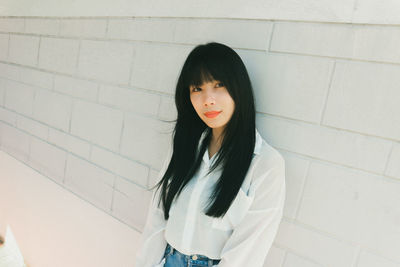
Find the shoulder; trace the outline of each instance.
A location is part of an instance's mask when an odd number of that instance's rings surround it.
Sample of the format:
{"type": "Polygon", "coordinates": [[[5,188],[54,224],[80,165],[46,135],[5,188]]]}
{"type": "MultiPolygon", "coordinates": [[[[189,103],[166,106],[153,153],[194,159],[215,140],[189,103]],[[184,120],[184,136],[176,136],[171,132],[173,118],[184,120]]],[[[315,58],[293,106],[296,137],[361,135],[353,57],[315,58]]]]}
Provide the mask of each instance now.
{"type": "Polygon", "coordinates": [[[264,164],[273,165],[285,164],[285,161],[283,155],[274,147],[262,138],[262,143],[259,155],[260,159],[264,164]]]}
{"type": "Polygon", "coordinates": [[[260,179],[258,178],[262,177],[266,177],[264,176],[272,171],[276,172],[277,171],[284,173],[285,169],[285,160],[281,153],[274,147],[261,137],[262,141],[261,146],[258,154],[253,158],[254,162],[252,180],[260,179]]]}

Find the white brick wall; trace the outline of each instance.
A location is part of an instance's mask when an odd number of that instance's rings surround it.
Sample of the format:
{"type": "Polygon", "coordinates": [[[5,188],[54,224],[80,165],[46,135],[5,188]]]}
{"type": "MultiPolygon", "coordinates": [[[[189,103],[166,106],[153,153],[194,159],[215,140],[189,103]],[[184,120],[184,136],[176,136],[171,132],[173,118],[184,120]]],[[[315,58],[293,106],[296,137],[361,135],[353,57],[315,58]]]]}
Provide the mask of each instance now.
{"type": "Polygon", "coordinates": [[[13,81],[4,81],[5,95],[5,102],[4,107],[8,109],[28,116],[32,116],[33,112],[33,108],[35,89],[33,86],[20,83],[13,81]]]}
{"type": "Polygon", "coordinates": [[[64,36],[84,37],[97,38],[102,38],[105,36],[107,25],[107,20],[103,19],[62,19],[60,22],[59,35],[64,36]]]}
{"type": "MultiPolygon", "coordinates": [[[[173,124],[167,122],[175,119],[174,93],[177,77],[185,57],[196,44],[215,40],[230,45],[241,55],[250,73],[256,98],[257,127],[265,139],[284,155],[287,169],[287,196],[283,220],[276,239],[265,263],[266,267],[318,266],[343,267],[394,267],[400,264],[400,137],[400,65],[400,27],[393,25],[372,25],[364,23],[399,23],[397,1],[388,1],[382,6],[371,0],[302,1],[279,1],[279,8],[272,2],[255,1],[240,7],[224,2],[225,10],[211,8],[215,3],[198,3],[196,14],[188,12],[170,18],[159,15],[171,15],[166,2],[160,2],[154,10],[146,10],[145,6],[137,5],[136,12],[147,12],[148,17],[100,17],[64,18],[0,17],[0,148],[95,206],[136,230],[143,231],[151,194],[146,188],[154,185],[171,140],[173,124]]],[[[191,5],[185,2],[182,10],[191,5]]]]}
{"type": "Polygon", "coordinates": [[[8,53],[8,49],[9,35],[7,34],[0,34],[0,60],[6,60],[7,58],[8,53]]]}
{"type": "Polygon", "coordinates": [[[39,68],[44,69],[50,70],[63,73],[71,74],[75,73],[76,69],[78,54],[79,44],[78,40],[59,38],[41,38],[40,49],[38,64],[39,68]]]}
{"type": "Polygon", "coordinates": [[[82,76],[98,80],[106,81],[121,84],[128,84],[130,67],[133,55],[133,49],[132,44],[121,42],[98,41],[88,40],[82,40],[80,49],[80,53],[78,65],[78,74],[82,76]]]}
{"type": "Polygon", "coordinates": [[[55,128],[68,132],[70,118],[72,101],[71,97],[58,94],[47,90],[42,90],[40,89],[36,91],[34,103],[34,108],[33,117],[39,121],[41,121],[55,128]]]}
{"type": "Polygon", "coordinates": [[[14,34],[10,34],[9,42],[8,57],[8,61],[19,64],[30,66],[34,66],[37,64],[37,60],[39,47],[40,38],[36,36],[20,35],[14,34]]]}

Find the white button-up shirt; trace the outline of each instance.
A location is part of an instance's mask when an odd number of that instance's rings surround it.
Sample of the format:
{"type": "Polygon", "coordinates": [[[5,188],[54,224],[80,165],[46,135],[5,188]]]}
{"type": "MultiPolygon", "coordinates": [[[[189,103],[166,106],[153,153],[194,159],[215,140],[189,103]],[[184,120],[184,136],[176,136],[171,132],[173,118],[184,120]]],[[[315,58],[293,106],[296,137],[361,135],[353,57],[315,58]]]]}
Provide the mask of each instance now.
{"type": "MultiPolygon", "coordinates": [[[[205,215],[203,211],[215,184],[221,173],[221,168],[217,167],[213,173],[205,175],[215,159],[215,155],[209,159],[208,147],[205,152],[199,170],[183,190],[177,200],[171,204],[169,219],[165,221],[162,209],[157,207],[160,190],[156,193],[154,189],[150,208],[141,238],[141,245],[136,255],[136,267],[163,267],[165,261],[163,257],[167,242],[178,251],[187,255],[204,255],[212,259],[222,259],[216,266],[223,267],[262,267],[276,235],[282,217],[286,190],[285,181],[285,161],[281,154],[264,140],[256,129],[256,143],[251,164],[240,190],[225,215],[221,218],[215,218],[205,215]]],[[[163,177],[172,156],[172,147],[170,147],[167,157],[159,173],[158,181],[163,177]]],[[[204,138],[206,133],[210,128],[206,128],[201,137],[200,141],[204,138]]]]}

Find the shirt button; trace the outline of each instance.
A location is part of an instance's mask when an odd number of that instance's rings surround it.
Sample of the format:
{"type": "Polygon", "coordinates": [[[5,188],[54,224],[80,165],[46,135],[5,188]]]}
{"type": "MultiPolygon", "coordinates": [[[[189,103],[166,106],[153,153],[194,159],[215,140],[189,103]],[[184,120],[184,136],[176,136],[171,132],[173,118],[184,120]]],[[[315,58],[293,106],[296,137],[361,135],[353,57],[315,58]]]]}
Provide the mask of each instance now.
{"type": "Polygon", "coordinates": [[[197,258],[197,255],[193,255],[192,258],[193,260],[197,260],[198,256],[197,258]]]}

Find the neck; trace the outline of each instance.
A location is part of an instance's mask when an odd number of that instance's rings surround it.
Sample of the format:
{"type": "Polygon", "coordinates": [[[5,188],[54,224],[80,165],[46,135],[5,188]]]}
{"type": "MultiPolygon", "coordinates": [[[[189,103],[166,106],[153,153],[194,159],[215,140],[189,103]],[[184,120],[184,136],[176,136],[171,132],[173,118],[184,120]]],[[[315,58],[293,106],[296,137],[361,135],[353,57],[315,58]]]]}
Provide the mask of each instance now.
{"type": "Polygon", "coordinates": [[[223,129],[221,128],[214,128],[212,129],[212,133],[211,144],[212,144],[216,146],[220,146],[222,143],[223,138],[222,133],[223,129]]]}

